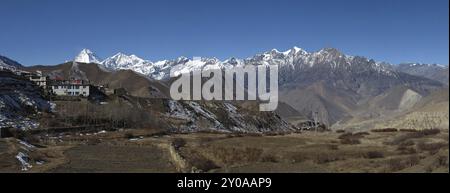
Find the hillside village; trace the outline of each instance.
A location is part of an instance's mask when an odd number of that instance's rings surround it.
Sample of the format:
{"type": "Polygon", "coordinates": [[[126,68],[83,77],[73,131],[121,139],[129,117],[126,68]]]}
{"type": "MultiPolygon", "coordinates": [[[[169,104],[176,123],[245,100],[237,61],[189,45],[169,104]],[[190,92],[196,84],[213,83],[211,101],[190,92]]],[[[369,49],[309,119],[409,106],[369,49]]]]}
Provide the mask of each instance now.
{"type": "Polygon", "coordinates": [[[62,78],[58,78],[52,79],[48,76],[43,75],[41,71],[36,71],[35,73],[21,70],[3,70],[7,72],[11,72],[15,74],[31,81],[36,85],[42,88],[44,92],[54,96],[65,97],[84,97],[86,98],[95,95],[99,95],[109,93],[115,92],[110,90],[104,85],[93,85],[88,81],[77,79],[66,80],[62,78]]]}
{"type": "Polygon", "coordinates": [[[37,115],[43,112],[51,112],[55,110],[57,101],[64,101],[68,102],[73,101],[88,100],[100,104],[106,104],[106,93],[115,93],[102,85],[94,85],[87,81],[83,80],[66,80],[61,78],[57,79],[52,79],[44,75],[39,71],[35,72],[31,72],[14,68],[10,68],[0,67],[2,98],[1,102],[2,110],[0,113],[0,128],[2,128],[2,136],[5,136],[8,128],[27,130],[39,127],[39,123],[35,121],[37,115]]]}
{"type": "MultiPolygon", "coordinates": [[[[172,101],[166,97],[138,97],[128,94],[128,90],[117,86],[112,89],[107,85],[97,84],[86,80],[71,78],[70,80],[57,76],[49,77],[39,70],[32,72],[14,69],[3,69],[2,73],[8,73],[15,78],[31,83],[36,87],[35,91],[39,91],[41,100],[47,100],[52,109],[39,110],[37,107],[30,115],[41,114],[49,111],[48,117],[54,117],[50,119],[43,116],[35,117],[34,121],[40,118],[39,123],[35,123],[28,129],[34,129],[38,127],[43,131],[55,131],[73,128],[77,130],[90,128],[95,130],[125,128],[153,125],[152,121],[163,121],[157,127],[176,132],[183,132],[207,130],[220,131],[259,132],[276,131],[285,132],[296,128],[286,122],[273,112],[265,113],[253,112],[254,103],[248,107],[238,109],[230,104],[214,103],[180,102],[172,101]],[[195,120],[204,118],[207,124],[195,120]],[[254,114],[261,114],[262,116],[254,116],[254,114]],[[226,120],[231,117],[236,117],[231,120],[226,120]],[[81,107],[85,108],[76,110],[81,107]]],[[[18,128],[13,123],[18,122],[14,116],[8,116],[9,127],[18,128]]],[[[320,123],[310,121],[305,124],[309,128],[320,123]]],[[[22,107],[22,111],[16,108],[15,112],[26,112],[22,107]]],[[[81,66],[97,66],[95,63],[81,66]]],[[[127,75],[140,76],[133,73],[127,75]]],[[[19,101],[18,104],[27,104],[19,101]]],[[[150,90],[157,90],[155,87],[150,90]]]]}

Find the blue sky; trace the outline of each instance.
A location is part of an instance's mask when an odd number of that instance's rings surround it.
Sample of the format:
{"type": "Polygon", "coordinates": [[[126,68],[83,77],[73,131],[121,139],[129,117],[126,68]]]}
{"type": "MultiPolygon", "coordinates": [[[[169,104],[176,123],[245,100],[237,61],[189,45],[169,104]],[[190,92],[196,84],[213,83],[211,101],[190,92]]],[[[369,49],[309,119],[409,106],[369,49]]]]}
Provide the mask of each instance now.
{"type": "Polygon", "coordinates": [[[296,0],[116,0],[0,0],[0,55],[5,55],[26,65],[42,64],[53,65],[72,59],[83,48],[89,48],[102,57],[107,57],[120,51],[154,61],[162,59],[171,59],[181,56],[191,57],[196,56],[217,57],[222,60],[231,57],[245,58],[274,48],[286,50],[294,46],[302,47],[308,51],[315,51],[325,47],[334,47],[349,55],[362,55],[376,60],[394,63],[407,62],[437,63],[449,64],[449,0],[296,0]]]}

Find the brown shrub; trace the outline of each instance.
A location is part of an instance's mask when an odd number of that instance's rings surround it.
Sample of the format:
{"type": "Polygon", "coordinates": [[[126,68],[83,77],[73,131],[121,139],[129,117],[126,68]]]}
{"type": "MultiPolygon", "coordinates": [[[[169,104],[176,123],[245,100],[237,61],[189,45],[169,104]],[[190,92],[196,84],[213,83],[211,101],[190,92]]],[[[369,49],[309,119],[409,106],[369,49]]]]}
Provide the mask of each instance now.
{"type": "Polygon", "coordinates": [[[294,163],[297,163],[309,160],[310,159],[312,159],[306,155],[306,154],[302,152],[299,152],[291,154],[291,157],[290,157],[294,163]]]}
{"type": "Polygon", "coordinates": [[[383,152],[379,151],[368,151],[370,152],[366,152],[364,156],[365,158],[369,159],[384,158],[384,156],[383,152]]]}
{"type": "Polygon", "coordinates": [[[217,147],[210,150],[213,152],[211,152],[213,156],[220,160],[224,163],[228,165],[243,163],[255,162],[259,161],[263,152],[263,150],[258,148],[244,147],[246,148],[237,148],[233,147],[229,148],[223,147],[217,147]]]}
{"type": "Polygon", "coordinates": [[[173,145],[175,149],[180,149],[180,148],[185,146],[186,144],[186,140],[182,138],[176,138],[172,140],[172,145],[173,145]]]}
{"type": "Polygon", "coordinates": [[[435,135],[440,133],[442,131],[439,129],[426,129],[424,130],[418,131],[423,134],[422,135],[426,136],[431,135],[435,135]]]}
{"type": "Polygon", "coordinates": [[[268,162],[277,163],[278,161],[277,157],[273,155],[266,155],[262,157],[261,160],[263,162],[268,162]]]}
{"type": "Polygon", "coordinates": [[[349,145],[360,144],[360,138],[362,138],[365,136],[361,134],[344,133],[337,138],[340,139],[341,144],[345,144],[349,145]]]}
{"type": "Polygon", "coordinates": [[[185,159],[187,160],[191,167],[193,167],[197,169],[197,171],[200,170],[200,172],[206,172],[210,170],[220,168],[220,167],[213,162],[214,161],[208,159],[198,152],[199,151],[193,150],[187,150],[187,152],[183,151],[180,152],[185,159]]]}
{"type": "Polygon", "coordinates": [[[350,139],[348,138],[354,139],[358,139],[362,138],[367,135],[371,135],[367,132],[359,132],[357,133],[346,133],[342,134],[337,138],[340,139],[350,139]]]}
{"type": "Polygon", "coordinates": [[[418,130],[414,129],[400,129],[400,132],[418,132],[418,130]]]}
{"type": "Polygon", "coordinates": [[[358,136],[363,136],[370,135],[370,133],[366,132],[358,132],[353,135],[358,136]]]}
{"type": "Polygon", "coordinates": [[[406,160],[405,162],[407,166],[411,167],[416,165],[420,163],[420,157],[416,155],[411,155],[413,156],[409,156],[406,160]]]}
{"type": "Polygon", "coordinates": [[[335,144],[332,144],[328,146],[330,150],[339,150],[339,146],[335,144]]]}
{"type": "Polygon", "coordinates": [[[87,141],[87,145],[93,146],[96,145],[100,144],[102,141],[99,139],[90,139],[87,141]]]}
{"type": "Polygon", "coordinates": [[[336,155],[338,154],[328,153],[321,153],[317,154],[314,160],[314,162],[319,164],[323,164],[331,162],[340,160],[340,156],[336,155]]]}
{"type": "Polygon", "coordinates": [[[372,132],[398,132],[398,129],[394,128],[385,128],[383,129],[374,129],[370,131],[372,132]]]}
{"type": "Polygon", "coordinates": [[[417,153],[416,149],[414,147],[404,146],[400,146],[396,149],[401,152],[399,153],[402,154],[413,154],[417,153]]]}
{"type": "Polygon", "coordinates": [[[135,138],[134,134],[130,132],[128,132],[124,134],[124,136],[126,139],[130,139],[135,138]]]}
{"type": "Polygon", "coordinates": [[[397,137],[393,140],[392,141],[387,143],[389,145],[397,145],[409,139],[420,138],[427,136],[439,134],[441,130],[437,129],[425,129],[427,130],[423,130],[416,132],[407,133],[403,135],[401,135],[397,137]]]}
{"type": "Polygon", "coordinates": [[[347,138],[345,139],[341,139],[341,144],[348,145],[354,145],[359,144],[361,143],[359,139],[347,138]]]}
{"type": "Polygon", "coordinates": [[[352,133],[345,133],[341,134],[338,138],[339,139],[345,139],[349,138],[354,137],[352,133]]]}
{"type": "Polygon", "coordinates": [[[402,170],[406,168],[412,167],[420,163],[420,158],[417,156],[415,155],[404,158],[394,158],[389,160],[388,163],[389,169],[392,171],[397,171],[402,170]]]}
{"type": "Polygon", "coordinates": [[[399,144],[399,146],[403,146],[406,147],[415,145],[414,141],[410,140],[407,140],[399,144]]]}
{"type": "Polygon", "coordinates": [[[448,156],[441,155],[437,157],[436,161],[436,165],[440,167],[447,167],[449,166],[448,157],[448,156]]]}
{"type": "Polygon", "coordinates": [[[446,143],[441,142],[435,143],[426,143],[422,142],[418,144],[417,145],[418,149],[422,150],[423,151],[428,151],[433,154],[437,153],[441,148],[448,147],[448,144],[446,143]]]}

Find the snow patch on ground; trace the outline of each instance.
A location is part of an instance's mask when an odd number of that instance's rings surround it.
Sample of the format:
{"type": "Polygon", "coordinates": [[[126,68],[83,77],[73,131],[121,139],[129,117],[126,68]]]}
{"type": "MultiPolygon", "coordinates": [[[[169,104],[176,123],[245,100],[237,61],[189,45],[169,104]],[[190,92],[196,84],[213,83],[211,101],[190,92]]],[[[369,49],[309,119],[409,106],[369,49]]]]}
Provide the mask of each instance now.
{"type": "Polygon", "coordinates": [[[169,116],[176,118],[178,118],[188,120],[192,120],[193,116],[192,112],[191,112],[183,107],[180,103],[176,101],[171,100],[168,102],[169,112],[169,116]]]}
{"type": "Polygon", "coordinates": [[[33,167],[31,166],[33,165],[29,164],[29,160],[30,160],[28,155],[22,152],[20,152],[16,155],[16,159],[21,163],[21,170],[23,171],[27,171],[33,167]]]}
{"type": "Polygon", "coordinates": [[[216,129],[224,129],[224,126],[218,121],[216,116],[214,114],[207,110],[201,107],[198,103],[194,102],[190,101],[192,102],[188,102],[189,106],[197,113],[213,122],[215,125],[216,129]]]}

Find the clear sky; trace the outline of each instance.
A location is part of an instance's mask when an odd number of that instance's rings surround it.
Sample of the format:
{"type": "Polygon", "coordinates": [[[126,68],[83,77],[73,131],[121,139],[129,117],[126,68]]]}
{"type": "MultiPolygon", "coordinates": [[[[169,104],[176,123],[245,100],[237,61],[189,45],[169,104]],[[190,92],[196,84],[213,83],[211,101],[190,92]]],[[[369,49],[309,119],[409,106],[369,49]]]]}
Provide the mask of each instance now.
{"type": "Polygon", "coordinates": [[[309,51],[316,51],[324,47],[334,47],[349,55],[362,55],[376,60],[394,63],[407,62],[415,62],[449,64],[449,0],[443,0],[215,0],[24,0],[0,0],[0,55],[5,55],[26,65],[43,64],[57,64],[74,58],[82,48],[89,48],[103,58],[110,56],[120,51],[129,54],[135,54],[143,58],[153,61],[176,58],[180,56],[190,57],[194,56],[217,57],[222,60],[231,57],[245,58],[275,48],[281,51],[297,46],[309,51]]]}

